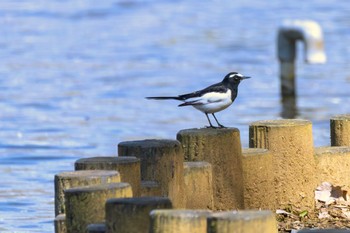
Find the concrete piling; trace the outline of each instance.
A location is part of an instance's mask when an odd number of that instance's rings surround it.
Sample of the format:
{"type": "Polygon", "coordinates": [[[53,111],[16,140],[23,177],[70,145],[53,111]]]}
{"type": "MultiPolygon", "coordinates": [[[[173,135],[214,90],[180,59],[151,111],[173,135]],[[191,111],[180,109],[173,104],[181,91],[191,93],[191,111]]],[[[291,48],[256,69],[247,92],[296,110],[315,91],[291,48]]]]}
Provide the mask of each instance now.
{"type": "Polygon", "coordinates": [[[141,195],[142,197],[153,196],[161,196],[161,190],[159,185],[158,182],[154,181],[142,181],[141,184],[141,195]]]}
{"type": "Polygon", "coordinates": [[[314,156],[314,152],[312,130],[312,125],[310,121],[293,119],[295,120],[273,120],[259,121],[251,123],[249,130],[250,142],[250,147],[257,148],[264,148],[269,149],[272,154],[275,192],[275,208],[284,208],[291,205],[296,209],[307,210],[314,210],[314,190],[317,186],[316,173],[316,165],[314,156]]]}
{"type": "Polygon", "coordinates": [[[243,167],[244,189],[244,203],[245,209],[268,209],[273,210],[274,206],[275,198],[275,192],[273,184],[273,172],[272,155],[270,151],[266,149],[256,148],[246,148],[242,150],[243,160],[243,167]]]}
{"type": "Polygon", "coordinates": [[[336,115],[330,121],[332,146],[313,148],[312,123],[306,120],[269,120],[253,122],[249,127],[249,144],[251,148],[241,149],[239,130],[234,128],[212,129],[213,128],[179,130],[177,140],[149,140],[122,142],[118,146],[119,157],[96,157],[77,160],[75,164],[76,172],[64,172],[55,176],[55,233],[70,233],[74,232],[105,233],[121,232],[136,233],[180,233],[184,232],[203,233],[250,232],[277,233],[276,219],[272,212],[277,209],[291,208],[295,211],[308,211],[312,215],[314,208],[314,190],[320,183],[327,181],[334,185],[350,190],[350,148],[349,143],[350,115],[336,115]],[[131,186],[127,183],[120,183],[121,180],[130,182],[138,189],[139,197],[133,197],[131,186]],[[268,209],[272,211],[257,211],[253,209],[268,209]],[[214,213],[208,210],[227,210],[214,213]],[[243,208],[247,210],[231,211],[243,208]]]}
{"type": "Polygon", "coordinates": [[[67,233],[87,232],[87,226],[92,223],[101,222],[105,221],[105,204],[108,199],[113,198],[132,197],[132,191],[131,186],[127,183],[108,183],[110,184],[105,184],[82,187],[74,188],[69,189],[65,190],[66,212],[66,219],[67,233]]]}
{"type": "Polygon", "coordinates": [[[106,225],[103,223],[99,223],[95,224],[89,224],[87,228],[87,232],[90,233],[106,233],[106,225]]]}
{"type": "Polygon", "coordinates": [[[319,184],[325,181],[329,182],[335,186],[344,186],[347,190],[350,189],[350,147],[346,146],[342,146],[340,147],[316,147],[315,152],[317,164],[317,172],[318,184],[319,184]]]}
{"type": "Polygon", "coordinates": [[[330,126],[331,142],[331,146],[350,146],[350,114],[344,114],[342,115],[337,115],[331,118],[330,121],[330,126]]]}
{"type": "Polygon", "coordinates": [[[234,128],[213,129],[211,128],[204,128],[200,129],[189,129],[178,131],[177,138],[182,144],[186,161],[204,161],[208,162],[212,165],[213,175],[213,185],[214,209],[218,210],[239,209],[243,209],[244,205],[243,194],[243,178],[240,133],[238,129],[234,128]]]}
{"type": "Polygon", "coordinates": [[[107,233],[148,233],[150,225],[150,219],[149,215],[152,210],[157,209],[168,209],[172,208],[172,205],[170,199],[166,197],[139,197],[137,198],[117,198],[108,200],[106,204],[106,223],[107,233]]]}
{"type": "Polygon", "coordinates": [[[207,233],[207,217],[210,213],[210,211],[202,210],[154,210],[150,212],[151,224],[149,233],[190,233],[188,232],[195,233],[207,233]]]}
{"type": "Polygon", "coordinates": [[[65,213],[65,205],[64,190],[75,187],[92,185],[103,184],[107,183],[120,182],[120,174],[116,171],[105,171],[100,170],[96,171],[82,171],[62,172],[56,175],[54,180],[55,186],[55,216],[65,213]]]}
{"type": "Polygon", "coordinates": [[[213,209],[214,205],[213,195],[212,172],[212,167],[210,163],[202,161],[203,162],[184,162],[184,191],[186,199],[185,207],[188,209],[213,209]]]}
{"type": "Polygon", "coordinates": [[[214,213],[209,216],[207,221],[208,227],[207,233],[258,233],[277,233],[277,223],[274,214],[270,211],[233,211],[229,212],[224,212],[214,213]]]}
{"type": "Polygon", "coordinates": [[[151,140],[129,141],[118,143],[118,154],[125,156],[135,156],[141,160],[141,179],[144,181],[150,180],[158,182],[161,191],[161,195],[170,198],[175,209],[176,208],[184,208],[183,185],[183,160],[184,162],[183,152],[180,143],[175,140],[165,140],[149,139],[151,140]]]}
{"type": "Polygon", "coordinates": [[[132,188],[134,197],[140,196],[141,183],[140,166],[140,161],[138,158],[130,156],[121,156],[117,157],[96,157],[84,158],[80,159],[75,162],[75,170],[115,170],[119,172],[121,178],[121,182],[125,182],[130,184],[132,188]]]}
{"type": "Polygon", "coordinates": [[[54,223],[55,233],[65,233],[67,232],[66,223],[66,219],[65,214],[59,214],[59,216],[58,214],[54,220],[54,223]]]}

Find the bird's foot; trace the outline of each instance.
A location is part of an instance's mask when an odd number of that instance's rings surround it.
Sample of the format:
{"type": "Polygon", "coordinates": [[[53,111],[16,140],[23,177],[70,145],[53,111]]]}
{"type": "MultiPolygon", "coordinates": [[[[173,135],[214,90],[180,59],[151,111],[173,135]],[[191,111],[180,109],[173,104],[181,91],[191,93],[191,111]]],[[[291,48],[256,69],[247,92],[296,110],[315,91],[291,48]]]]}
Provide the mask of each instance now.
{"type": "Polygon", "coordinates": [[[205,127],[205,128],[209,128],[216,129],[223,128],[221,129],[226,128],[228,128],[223,125],[219,124],[218,126],[212,126],[214,125],[206,126],[205,127]]]}

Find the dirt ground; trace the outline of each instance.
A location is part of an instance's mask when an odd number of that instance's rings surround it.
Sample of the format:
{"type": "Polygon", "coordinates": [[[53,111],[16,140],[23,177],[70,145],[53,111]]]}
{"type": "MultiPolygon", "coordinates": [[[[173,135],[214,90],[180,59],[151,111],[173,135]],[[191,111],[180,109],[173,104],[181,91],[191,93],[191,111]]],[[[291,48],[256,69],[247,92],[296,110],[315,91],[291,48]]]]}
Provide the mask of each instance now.
{"type": "Polygon", "coordinates": [[[278,223],[278,232],[283,233],[289,233],[294,229],[296,230],[308,228],[329,229],[350,229],[350,199],[347,191],[338,186],[335,187],[325,181],[315,190],[315,210],[312,214],[306,211],[289,209],[279,210],[276,211],[276,216],[278,223]]]}
{"type": "Polygon", "coordinates": [[[320,209],[316,210],[315,213],[309,214],[303,217],[300,217],[300,214],[296,213],[281,214],[277,214],[278,228],[278,233],[290,233],[292,229],[296,229],[312,228],[312,229],[316,228],[323,229],[327,228],[336,229],[350,229],[350,219],[343,213],[342,209],[334,206],[329,206],[327,207],[322,207],[322,210],[320,209]],[[321,211],[327,211],[329,216],[322,218],[317,217],[323,213],[325,213],[321,211]]]}

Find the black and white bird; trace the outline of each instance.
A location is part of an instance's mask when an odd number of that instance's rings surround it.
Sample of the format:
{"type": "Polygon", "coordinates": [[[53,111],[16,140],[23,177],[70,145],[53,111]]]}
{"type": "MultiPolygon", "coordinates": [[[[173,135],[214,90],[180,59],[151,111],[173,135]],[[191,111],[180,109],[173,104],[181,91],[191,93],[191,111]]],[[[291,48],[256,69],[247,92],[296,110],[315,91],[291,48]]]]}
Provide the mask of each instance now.
{"type": "Polygon", "coordinates": [[[183,101],[184,103],[178,105],[179,107],[186,106],[192,106],[197,109],[204,113],[209,121],[210,127],[215,128],[212,124],[208,115],[208,114],[212,114],[219,127],[224,128],[223,124],[220,124],[214,114],[215,113],[225,109],[231,105],[237,97],[238,91],[238,86],[242,80],[250,78],[239,73],[235,72],[229,72],[224,78],[221,82],[212,85],[204,89],[190,93],[176,96],[170,96],[148,97],[145,98],[149,99],[162,100],[171,99],[183,101]]]}

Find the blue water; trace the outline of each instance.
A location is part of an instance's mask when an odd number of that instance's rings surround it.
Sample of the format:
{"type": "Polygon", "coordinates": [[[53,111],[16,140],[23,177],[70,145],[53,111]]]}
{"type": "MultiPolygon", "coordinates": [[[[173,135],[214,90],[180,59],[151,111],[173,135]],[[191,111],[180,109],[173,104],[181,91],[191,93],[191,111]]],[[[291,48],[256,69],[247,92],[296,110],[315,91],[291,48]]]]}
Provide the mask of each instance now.
{"type": "Polygon", "coordinates": [[[335,114],[350,113],[349,97],[350,79],[350,4],[346,1],[335,0],[285,1],[267,1],[247,0],[243,1],[119,0],[106,0],[102,1],[84,0],[67,1],[61,0],[0,0],[0,222],[0,232],[53,232],[54,205],[53,176],[62,171],[73,170],[74,161],[85,156],[116,155],[116,146],[120,141],[150,138],[174,138],[178,131],[186,128],[201,127],[207,124],[206,116],[192,108],[177,108],[177,103],[173,101],[164,102],[144,100],[145,96],[156,95],[179,94],[199,89],[219,81],[231,70],[254,77],[241,83],[239,96],[233,106],[217,115],[222,124],[240,128],[243,146],[248,146],[248,126],[251,121],[280,118],[282,110],[279,93],[278,63],[275,50],[277,29],[283,19],[311,19],[320,23],[324,32],[328,62],[323,65],[304,65],[303,47],[299,46],[297,69],[298,113],[296,117],[312,120],[315,145],[329,145],[329,118],[335,114]]]}

